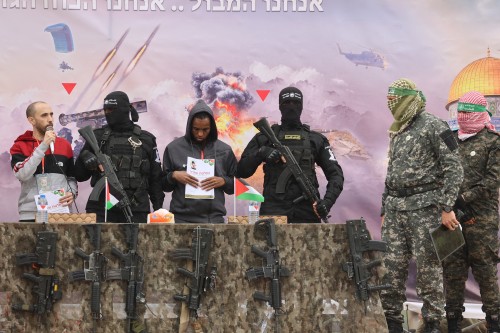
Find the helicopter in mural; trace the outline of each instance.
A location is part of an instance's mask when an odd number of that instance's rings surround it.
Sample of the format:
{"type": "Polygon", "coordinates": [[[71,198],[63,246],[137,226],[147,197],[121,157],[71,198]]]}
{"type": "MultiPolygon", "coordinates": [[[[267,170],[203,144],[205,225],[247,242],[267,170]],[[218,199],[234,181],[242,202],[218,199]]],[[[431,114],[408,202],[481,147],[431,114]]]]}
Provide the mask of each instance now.
{"type": "Polygon", "coordinates": [[[360,53],[351,53],[342,51],[339,44],[337,42],[338,49],[340,54],[346,57],[346,58],[357,66],[359,65],[368,68],[368,66],[372,67],[376,67],[380,68],[384,70],[387,65],[385,59],[380,54],[373,51],[372,50],[368,51],[363,51],[360,53]]]}
{"type": "Polygon", "coordinates": [[[63,61],[59,64],[59,68],[63,73],[66,70],[73,70],[75,69],[71,67],[67,62],[63,61]]]}

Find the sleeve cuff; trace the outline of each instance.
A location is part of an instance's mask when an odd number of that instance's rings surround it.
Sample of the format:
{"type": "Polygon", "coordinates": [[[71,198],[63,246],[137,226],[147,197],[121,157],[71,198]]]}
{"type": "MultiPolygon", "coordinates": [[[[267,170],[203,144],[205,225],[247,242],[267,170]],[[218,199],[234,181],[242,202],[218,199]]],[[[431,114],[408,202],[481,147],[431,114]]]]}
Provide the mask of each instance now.
{"type": "Polygon", "coordinates": [[[173,178],[173,172],[169,172],[167,175],[167,182],[171,184],[175,184],[176,182],[173,178]]]}

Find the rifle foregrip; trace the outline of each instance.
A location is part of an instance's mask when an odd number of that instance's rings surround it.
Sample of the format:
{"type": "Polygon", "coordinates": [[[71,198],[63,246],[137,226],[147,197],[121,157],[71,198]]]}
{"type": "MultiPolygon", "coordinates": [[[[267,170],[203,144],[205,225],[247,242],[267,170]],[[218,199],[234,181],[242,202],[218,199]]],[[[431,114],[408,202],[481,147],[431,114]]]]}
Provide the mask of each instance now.
{"type": "Polygon", "coordinates": [[[126,301],[126,305],[125,309],[127,314],[127,317],[135,319],[136,317],[136,292],[135,285],[133,282],[129,282],[127,289],[126,301]]]}
{"type": "Polygon", "coordinates": [[[279,309],[281,306],[281,288],[280,283],[278,279],[273,279],[271,285],[271,294],[272,298],[271,303],[270,305],[275,309],[279,309]]]}
{"type": "Polygon", "coordinates": [[[100,304],[100,282],[94,282],[92,283],[91,294],[91,310],[92,316],[94,319],[98,319],[101,317],[100,304]]]}

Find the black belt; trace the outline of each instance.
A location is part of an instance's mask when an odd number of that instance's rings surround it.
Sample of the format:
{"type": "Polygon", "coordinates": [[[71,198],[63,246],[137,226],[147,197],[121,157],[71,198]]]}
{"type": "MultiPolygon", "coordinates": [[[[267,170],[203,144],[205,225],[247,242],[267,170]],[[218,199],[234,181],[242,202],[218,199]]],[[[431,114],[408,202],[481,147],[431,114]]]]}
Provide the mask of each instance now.
{"type": "Polygon", "coordinates": [[[441,184],[437,183],[428,183],[430,184],[425,184],[412,187],[397,189],[391,189],[387,186],[387,194],[391,196],[398,197],[406,197],[422,193],[441,188],[442,186],[441,184]]]}

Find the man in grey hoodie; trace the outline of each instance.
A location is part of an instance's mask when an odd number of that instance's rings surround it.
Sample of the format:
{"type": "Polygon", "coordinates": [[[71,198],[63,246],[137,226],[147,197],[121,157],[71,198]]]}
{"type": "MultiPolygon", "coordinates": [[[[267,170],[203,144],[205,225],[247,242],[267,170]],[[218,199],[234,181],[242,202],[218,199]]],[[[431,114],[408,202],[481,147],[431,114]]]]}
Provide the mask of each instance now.
{"type": "Polygon", "coordinates": [[[212,109],[202,100],[198,100],[191,110],[188,117],[185,135],[174,140],[166,147],[163,157],[163,164],[164,176],[162,182],[163,190],[167,192],[173,192],[169,210],[174,214],[176,223],[224,223],[224,218],[226,214],[224,193],[229,194],[234,194],[234,177],[236,170],[237,160],[230,146],[218,140],[217,129],[212,109]],[[211,159],[215,160],[214,169],[214,176],[206,178],[201,181],[186,171],[188,157],[199,159],[211,159]],[[208,191],[214,189],[214,199],[196,199],[186,198],[186,184],[208,191]]]}

